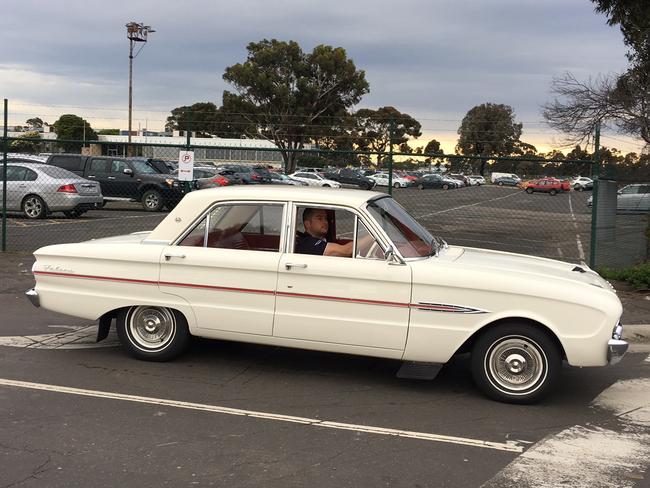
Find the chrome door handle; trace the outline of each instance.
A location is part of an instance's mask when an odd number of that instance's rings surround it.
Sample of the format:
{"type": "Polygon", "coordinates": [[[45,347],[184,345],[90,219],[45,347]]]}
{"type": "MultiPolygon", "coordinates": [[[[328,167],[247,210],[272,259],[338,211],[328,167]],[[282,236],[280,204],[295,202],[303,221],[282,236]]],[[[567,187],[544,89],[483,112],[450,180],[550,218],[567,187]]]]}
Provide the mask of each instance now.
{"type": "Polygon", "coordinates": [[[110,180],[114,180],[117,178],[110,176],[106,178],[110,180]]]}
{"type": "Polygon", "coordinates": [[[164,256],[165,260],[169,261],[172,258],[180,258],[182,259],[186,257],[186,255],[185,254],[181,254],[165,253],[164,256]]]}
{"type": "Polygon", "coordinates": [[[284,267],[288,270],[292,268],[303,268],[301,269],[307,268],[307,264],[300,264],[290,263],[286,263],[284,267]]]}

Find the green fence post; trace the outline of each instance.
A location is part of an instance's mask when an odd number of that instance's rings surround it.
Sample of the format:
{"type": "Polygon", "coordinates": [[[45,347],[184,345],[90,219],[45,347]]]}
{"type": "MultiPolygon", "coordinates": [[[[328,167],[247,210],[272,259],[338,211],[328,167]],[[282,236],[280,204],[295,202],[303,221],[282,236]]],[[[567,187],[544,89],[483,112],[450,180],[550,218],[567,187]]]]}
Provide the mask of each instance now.
{"type": "Polygon", "coordinates": [[[389,159],[388,163],[389,167],[388,192],[392,197],[392,192],[393,186],[392,188],[393,172],[393,150],[394,128],[394,119],[395,118],[391,117],[389,123],[389,159]]]}
{"type": "Polygon", "coordinates": [[[600,123],[599,121],[595,128],[594,149],[593,170],[593,184],[592,203],[590,253],[590,260],[589,265],[593,270],[596,265],[597,233],[598,198],[600,171],[600,156],[599,152],[600,134],[600,123]]]}
{"type": "Polygon", "coordinates": [[[7,157],[8,145],[7,141],[8,133],[8,99],[4,99],[4,115],[3,144],[3,157],[2,186],[3,190],[2,203],[2,252],[6,251],[7,229],[6,225],[7,217],[7,206],[6,202],[7,198],[7,157]]]}

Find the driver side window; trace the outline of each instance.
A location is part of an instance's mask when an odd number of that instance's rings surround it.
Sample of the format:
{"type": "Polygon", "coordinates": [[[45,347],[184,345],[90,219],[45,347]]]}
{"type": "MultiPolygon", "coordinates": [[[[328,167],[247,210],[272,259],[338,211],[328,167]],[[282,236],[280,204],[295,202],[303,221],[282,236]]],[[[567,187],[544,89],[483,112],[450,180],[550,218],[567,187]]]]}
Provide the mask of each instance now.
{"type": "Polygon", "coordinates": [[[355,258],[367,259],[384,260],[384,255],[383,250],[379,244],[370,233],[364,223],[357,217],[356,248],[355,258]]]}

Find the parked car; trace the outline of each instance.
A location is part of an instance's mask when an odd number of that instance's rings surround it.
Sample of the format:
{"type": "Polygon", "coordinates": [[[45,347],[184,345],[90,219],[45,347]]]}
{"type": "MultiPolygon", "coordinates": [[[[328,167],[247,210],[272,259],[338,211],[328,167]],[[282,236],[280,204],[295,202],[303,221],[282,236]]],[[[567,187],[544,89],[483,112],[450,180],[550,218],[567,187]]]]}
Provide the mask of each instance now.
{"type": "Polygon", "coordinates": [[[328,179],[324,177],[319,173],[313,172],[298,172],[288,175],[293,179],[305,183],[309,186],[316,186],[325,187],[340,188],[341,184],[335,181],[328,179]]]}
{"type": "Polygon", "coordinates": [[[570,190],[570,185],[568,181],[563,181],[556,178],[547,178],[549,177],[527,182],[525,186],[525,191],[530,194],[537,192],[543,192],[548,193],[551,195],[555,195],[558,193],[570,190]]]}
{"type": "Polygon", "coordinates": [[[470,175],[468,176],[470,183],[470,185],[477,186],[483,185],[487,182],[486,181],[484,177],[480,175],[470,175]]]}
{"type": "Polygon", "coordinates": [[[324,168],[310,167],[305,167],[303,168],[298,168],[296,172],[305,173],[314,173],[321,174],[324,172],[324,168]]]}
{"type": "MultiPolygon", "coordinates": [[[[8,158],[6,175],[7,181],[6,207],[8,211],[21,211],[28,219],[41,219],[54,212],[63,212],[66,217],[73,218],[78,217],[89,210],[102,207],[103,198],[99,184],[81,177],[68,171],[42,163],[25,162],[20,159],[8,158]]],[[[2,201],[3,187],[0,181],[0,206],[2,201]]]]}
{"type": "MultiPolygon", "coordinates": [[[[617,210],[624,212],[650,212],[650,183],[640,183],[627,185],[617,191],[617,210]]],[[[589,196],[587,204],[590,208],[592,205],[593,197],[589,196]]]]}
{"type": "Polygon", "coordinates": [[[510,178],[516,180],[518,184],[522,181],[520,177],[517,175],[513,173],[495,172],[491,173],[491,179],[494,185],[496,179],[499,179],[505,177],[510,178]]]}
{"type": "Polygon", "coordinates": [[[75,154],[52,154],[47,159],[47,164],[65,169],[85,178],[99,183],[105,201],[122,200],[140,201],[145,210],[154,212],[162,210],[165,206],[171,210],[182,198],[185,192],[183,186],[179,184],[179,180],[167,174],[160,174],[144,161],[117,157],[99,156],[87,156],[75,154]]]}
{"type": "Polygon", "coordinates": [[[281,184],[295,186],[307,186],[307,183],[302,182],[294,179],[282,173],[270,171],[272,180],[271,181],[272,184],[281,184]]]}
{"type": "Polygon", "coordinates": [[[136,157],[129,158],[129,160],[143,161],[150,166],[157,172],[161,174],[171,174],[175,172],[175,170],[177,175],[177,164],[172,163],[158,158],[136,157]]]}
{"type": "Polygon", "coordinates": [[[345,168],[340,169],[335,169],[327,171],[323,174],[324,177],[331,180],[336,181],[344,185],[351,185],[368,190],[372,189],[377,183],[371,178],[363,175],[357,170],[345,168]]]}
{"type": "Polygon", "coordinates": [[[543,398],[559,380],[564,359],[571,367],[601,366],[619,361],[629,345],[621,339],[621,302],[610,284],[585,265],[482,249],[450,246],[427,231],[387,194],[354,190],[323,191],[316,188],[266,186],[255,188],[237,186],[192,192],[152,231],[77,243],[47,246],[36,251],[33,269],[36,285],[26,293],[31,302],[51,311],[99,321],[98,340],[107,337],[114,318],[119,338],[126,351],[140,360],[167,361],[182,353],[192,336],[405,360],[402,377],[413,364],[437,369],[458,353],[471,352],[471,370],[478,388],[493,399],[516,403],[529,403],[543,398]],[[302,214],[314,206],[325,210],[327,222],[318,229],[329,242],[353,250],[351,257],[296,253],[297,236],[304,233],[302,214]]]}
{"type": "Polygon", "coordinates": [[[520,182],[520,180],[510,177],[506,176],[502,176],[492,180],[492,183],[499,186],[518,186],[520,182]]]}
{"type": "Polygon", "coordinates": [[[570,184],[573,189],[577,191],[593,190],[593,179],[586,177],[578,177],[573,179],[570,184]]]}
{"type": "Polygon", "coordinates": [[[470,186],[470,180],[467,176],[460,174],[448,174],[447,176],[452,179],[462,182],[462,186],[470,186]]]}
{"type": "Polygon", "coordinates": [[[420,190],[427,188],[442,188],[443,190],[447,190],[451,188],[458,188],[456,181],[450,181],[446,179],[440,175],[436,174],[426,174],[417,180],[415,184],[420,190]]]}
{"type": "MultiPolygon", "coordinates": [[[[369,177],[374,180],[377,186],[389,186],[389,177],[388,173],[377,173],[370,176],[369,177]]],[[[411,185],[411,181],[397,176],[393,174],[392,183],[393,188],[405,188],[411,185]]]]}

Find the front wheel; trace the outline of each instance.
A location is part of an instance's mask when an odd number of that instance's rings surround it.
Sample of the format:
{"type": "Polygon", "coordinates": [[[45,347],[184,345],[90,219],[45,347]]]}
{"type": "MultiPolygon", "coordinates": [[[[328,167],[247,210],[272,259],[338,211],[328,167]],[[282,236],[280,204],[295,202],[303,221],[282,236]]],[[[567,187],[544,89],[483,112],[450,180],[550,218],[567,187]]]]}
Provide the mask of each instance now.
{"type": "Polygon", "coordinates": [[[558,347],[545,331],[529,324],[515,322],[497,326],[485,332],[476,342],[472,350],[471,364],[474,381],[482,392],[491,398],[499,401],[511,403],[533,403],[547,395],[556,384],[561,368],[562,358],[558,347]]]}
{"type": "Polygon", "coordinates": [[[553,196],[557,194],[557,190],[553,189],[551,190],[549,191],[551,192],[549,192],[551,196],[553,196]]]}
{"type": "Polygon", "coordinates": [[[531,194],[532,194],[534,190],[531,188],[527,188],[526,191],[526,193],[531,194]]]}
{"type": "Polygon", "coordinates": [[[142,196],[141,202],[145,210],[152,212],[157,212],[162,210],[164,204],[163,199],[161,194],[158,190],[154,189],[146,190],[142,196]]]}
{"type": "Polygon", "coordinates": [[[328,184],[324,184],[321,186],[329,188],[331,186],[328,184]]]}
{"type": "Polygon", "coordinates": [[[497,186],[503,186],[503,184],[505,183],[501,182],[496,183],[499,185],[497,186]]]}
{"type": "Polygon", "coordinates": [[[117,330],[118,336],[124,348],[133,356],[139,359],[153,361],[166,361],[175,357],[184,351],[189,343],[190,336],[186,319],[183,314],[175,310],[163,307],[147,306],[134,306],[119,312],[117,319],[117,330]]]}
{"type": "Polygon", "coordinates": [[[393,187],[397,189],[398,188],[400,188],[400,184],[397,182],[396,181],[393,185],[393,187]]]}
{"type": "Polygon", "coordinates": [[[418,188],[419,190],[423,190],[424,189],[424,185],[422,184],[418,184],[418,188]]]}
{"type": "Polygon", "coordinates": [[[442,187],[443,190],[448,190],[450,188],[448,184],[443,184],[442,187]]]}

